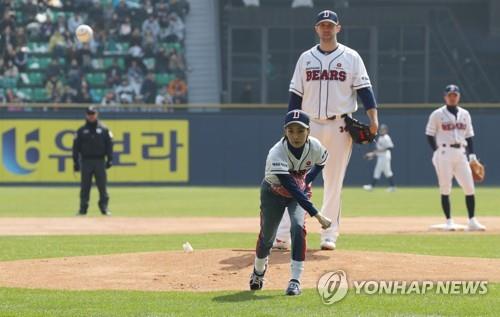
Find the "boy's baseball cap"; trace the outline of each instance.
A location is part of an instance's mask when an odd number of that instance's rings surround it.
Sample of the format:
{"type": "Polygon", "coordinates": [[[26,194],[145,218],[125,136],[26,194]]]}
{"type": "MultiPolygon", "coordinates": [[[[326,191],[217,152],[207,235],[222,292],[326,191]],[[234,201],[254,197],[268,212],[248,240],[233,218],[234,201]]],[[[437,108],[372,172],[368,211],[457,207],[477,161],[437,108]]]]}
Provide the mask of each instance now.
{"type": "Polygon", "coordinates": [[[287,113],[285,119],[284,126],[285,128],[289,125],[293,123],[297,123],[306,128],[309,128],[310,119],[307,113],[301,110],[292,110],[287,113]]]}
{"type": "Polygon", "coordinates": [[[447,85],[444,92],[446,96],[447,95],[451,93],[460,94],[460,90],[459,87],[453,84],[447,85]]]}
{"type": "Polygon", "coordinates": [[[315,25],[317,25],[322,22],[329,22],[334,24],[337,25],[339,21],[338,20],[338,15],[334,12],[330,10],[323,10],[325,11],[321,11],[317,16],[315,25]]]}

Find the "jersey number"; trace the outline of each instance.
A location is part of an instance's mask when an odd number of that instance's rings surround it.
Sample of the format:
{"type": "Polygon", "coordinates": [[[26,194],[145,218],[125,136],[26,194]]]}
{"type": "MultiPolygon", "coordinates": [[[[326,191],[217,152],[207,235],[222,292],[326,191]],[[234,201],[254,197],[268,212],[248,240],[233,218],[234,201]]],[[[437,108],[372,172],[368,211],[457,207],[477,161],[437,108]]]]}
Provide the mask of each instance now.
{"type": "Polygon", "coordinates": [[[347,130],[346,126],[341,126],[339,127],[340,133],[348,132],[347,131],[347,130]]]}

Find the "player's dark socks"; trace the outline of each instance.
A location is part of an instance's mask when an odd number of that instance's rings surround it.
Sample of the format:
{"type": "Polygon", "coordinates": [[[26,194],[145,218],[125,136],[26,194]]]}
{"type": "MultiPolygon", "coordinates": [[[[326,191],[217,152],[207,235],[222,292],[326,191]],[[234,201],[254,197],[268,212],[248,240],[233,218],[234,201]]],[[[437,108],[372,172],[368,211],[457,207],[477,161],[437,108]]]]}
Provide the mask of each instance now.
{"type": "Polygon", "coordinates": [[[389,185],[392,187],[395,187],[394,180],[393,176],[389,177],[391,178],[388,178],[389,185]]]}
{"type": "Polygon", "coordinates": [[[441,195],[441,203],[443,211],[445,215],[446,219],[450,219],[451,215],[450,214],[450,204],[449,195],[441,195]]]}
{"type": "Polygon", "coordinates": [[[371,187],[375,187],[378,180],[378,179],[373,178],[372,181],[371,185],[373,186],[371,187]]]}
{"type": "Polygon", "coordinates": [[[475,216],[475,196],[473,195],[467,195],[466,197],[465,195],[466,201],[466,203],[468,214],[469,219],[475,216]]]}

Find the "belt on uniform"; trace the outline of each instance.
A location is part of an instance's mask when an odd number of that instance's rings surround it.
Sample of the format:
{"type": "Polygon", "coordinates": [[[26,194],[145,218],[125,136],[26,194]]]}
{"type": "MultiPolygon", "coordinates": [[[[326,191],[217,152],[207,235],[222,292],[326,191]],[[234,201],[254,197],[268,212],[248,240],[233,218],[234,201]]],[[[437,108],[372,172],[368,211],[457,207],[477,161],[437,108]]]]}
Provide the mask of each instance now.
{"type": "Polygon", "coordinates": [[[462,146],[462,144],[457,143],[455,144],[447,144],[449,145],[445,144],[442,144],[442,147],[446,147],[448,146],[452,148],[461,148],[462,146]]]}
{"type": "Polygon", "coordinates": [[[347,117],[348,114],[344,114],[340,115],[335,115],[331,117],[327,117],[327,120],[333,120],[347,117]]]}

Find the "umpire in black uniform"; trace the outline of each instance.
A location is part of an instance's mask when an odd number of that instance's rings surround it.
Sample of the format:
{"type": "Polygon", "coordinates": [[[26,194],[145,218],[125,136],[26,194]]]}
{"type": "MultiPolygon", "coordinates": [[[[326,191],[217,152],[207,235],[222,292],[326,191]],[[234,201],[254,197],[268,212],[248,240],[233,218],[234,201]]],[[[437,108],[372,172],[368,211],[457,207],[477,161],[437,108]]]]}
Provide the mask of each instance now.
{"type": "Polygon", "coordinates": [[[86,109],[86,124],[79,128],[75,136],[72,149],[73,153],[74,169],[75,172],[81,171],[80,209],[77,215],[86,215],[90,196],[90,192],[92,181],[92,176],[95,176],[96,184],[100,194],[98,205],[100,210],[103,215],[111,215],[108,207],[109,197],[106,188],[107,177],[106,170],[112,166],[113,148],[112,135],[111,131],[98,120],[98,113],[95,107],[91,106],[86,109]]]}

